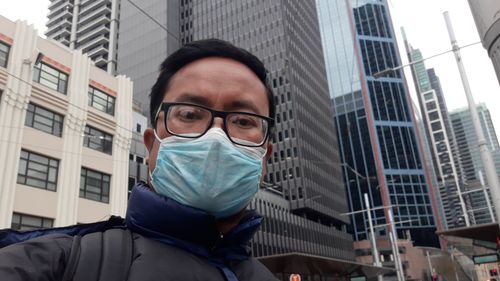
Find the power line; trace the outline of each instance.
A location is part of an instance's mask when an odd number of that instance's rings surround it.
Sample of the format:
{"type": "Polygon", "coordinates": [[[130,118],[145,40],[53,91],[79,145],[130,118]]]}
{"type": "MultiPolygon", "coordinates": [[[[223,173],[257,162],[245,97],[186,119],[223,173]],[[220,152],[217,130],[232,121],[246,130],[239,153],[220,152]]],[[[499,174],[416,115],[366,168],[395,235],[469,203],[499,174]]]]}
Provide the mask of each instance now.
{"type": "MultiPolygon", "coordinates": [[[[96,138],[105,139],[105,137],[103,136],[95,135],[84,133],[62,133],[61,131],[61,136],[57,135],[51,133],[32,126],[26,125],[21,127],[17,126],[0,125],[0,128],[7,128],[12,129],[23,130],[26,128],[31,128],[36,130],[42,132],[52,135],[56,137],[71,136],[78,136],[90,138],[96,138]]],[[[104,133],[108,134],[107,132],[103,131],[104,133]]],[[[132,132],[136,133],[135,131],[132,132]]]]}
{"type": "MultiPolygon", "coordinates": [[[[167,27],[166,27],[159,22],[152,16],[136,4],[130,0],[127,0],[128,2],[145,15],[149,18],[160,27],[164,30],[171,36],[175,38],[179,43],[180,41],[179,37],[178,37],[167,29],[167,27]]],[[[165,1],[167,2],[169,1],[165,1]]],[[[169,3],[165,3],[167,4],[169,3]]]]}
{"type": "MultiPolygon", "coordinates": [[[[115,163],[128,163],[133,160],[122,161],[115,159],[111,154],[110,157],[87,155],[89,154],[83,154],[83,152],[77,152],[58,149],[53,148],[45,146],[28,144],[24,143],[6,140],[0,139],[0,142],[2,142],[21,145],[23,147],[20,149],[24,149],[32,151],[29,149],[31,148],[37,148],[50,151],[60,152],[64,154],[69,154],[80,155],[83,157],[93,158],[98,159],[104,160],[111,161],[115,163]]],[[[42,154],[43,156],[43,152],[38,151],[34,151],[34,153],[42,154]]],[[[49,155],[49,157],[54,157],[53,155],[49,155]]],[[[62,160],[60,159],[55,159],[58,160],[62,160]]]]}
{"type": "MultiPolygon", "coordinates": [[[[33,87],[33,86],[37,86],[32,83],[23,79],[24,78],[19,77],[12,73],[8,71],[5,72],[8,74],[8,75],[13,77],[33,87]]],[[[80,106],[67,101],[67,104],[72,106],[84,112],[88,112],[88,110],[80,106]]],[[[119,123],[114,123],[116,127],[121,128],[127,131],[132,133],[132,134],[136,132],[134,131],[129,128],[124,127],[118,124],[119,123]]],[[[131,108],[130,110],[132,110],[131,108]]]]}

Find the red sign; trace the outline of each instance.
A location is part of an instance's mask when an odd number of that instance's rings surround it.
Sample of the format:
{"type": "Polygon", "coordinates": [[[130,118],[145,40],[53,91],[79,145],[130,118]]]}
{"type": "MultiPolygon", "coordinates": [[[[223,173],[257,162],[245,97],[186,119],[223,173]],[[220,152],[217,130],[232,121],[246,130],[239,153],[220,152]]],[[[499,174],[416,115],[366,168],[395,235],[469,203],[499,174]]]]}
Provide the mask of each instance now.
{"type": "Polygon", "coordinates": [[[289,278],[289,281],[301,281],[301,278],[299,274],[291,274],[289,278]]]}

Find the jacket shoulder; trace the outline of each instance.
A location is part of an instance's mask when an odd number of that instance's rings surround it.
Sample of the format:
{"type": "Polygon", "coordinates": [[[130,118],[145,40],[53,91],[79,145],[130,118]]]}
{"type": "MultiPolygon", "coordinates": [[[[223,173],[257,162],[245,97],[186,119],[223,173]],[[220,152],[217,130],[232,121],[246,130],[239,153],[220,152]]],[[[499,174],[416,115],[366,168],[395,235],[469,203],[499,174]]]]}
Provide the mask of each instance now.
{"type": "Polygon", "coordinates": [[[61,280],[64,273],[67,261],[70,255],[73,241],[73,237],[65,234],[51,234],[35,238],[22,242],[10,245],[0,249],[0,280],[61,280]]]}
{"type": "Polygon", "coordinates": [[[247,260],[241,262],[232,268],[238,277],[238,279],[244,281],[249,280],[256,280],[271,281],[278,280],[262,263],[255,258],[252,257],[247,260]]]}

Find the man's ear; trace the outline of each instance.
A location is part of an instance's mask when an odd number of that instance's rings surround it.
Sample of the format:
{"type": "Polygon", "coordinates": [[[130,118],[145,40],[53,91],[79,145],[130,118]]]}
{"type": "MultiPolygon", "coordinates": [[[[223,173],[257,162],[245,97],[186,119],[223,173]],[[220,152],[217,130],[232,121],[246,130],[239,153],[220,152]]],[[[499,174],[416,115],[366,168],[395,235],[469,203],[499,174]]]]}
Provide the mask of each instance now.
{"type": "Polygon", "coordinates": [[[145,147],[146,147],[149,153],[151,153],[152,148],[156,138],[155,137],[154,132],[152,128],[147,128],[144,132],[144,137],[143,135],[144,141],[145,147]]]}
{"type": "Polygon", "coordinates": [[[265,159],[267,160],[271,157],[273,149],[272,143],[270,142],[268,142],[266,149],[265,159]]]}

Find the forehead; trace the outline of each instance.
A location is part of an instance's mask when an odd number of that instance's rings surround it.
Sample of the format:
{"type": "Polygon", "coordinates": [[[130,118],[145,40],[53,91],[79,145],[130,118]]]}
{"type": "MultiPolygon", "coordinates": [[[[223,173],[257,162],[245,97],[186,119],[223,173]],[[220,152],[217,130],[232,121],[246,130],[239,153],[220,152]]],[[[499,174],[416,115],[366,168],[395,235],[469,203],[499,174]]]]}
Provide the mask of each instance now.
{"type": "Polygon", "coordinates": [[[250,111],[258,114],[265,115],[269,115],[269,103],[266,88],[253,71],[245,65],[237,61],[231,59],[214,57],[210,57],[194,61],[181,68],[171,79],[163,100],[169,102],[190,102],[199,104],[219,110],[234,111],[239,110],[250,111]]]}

